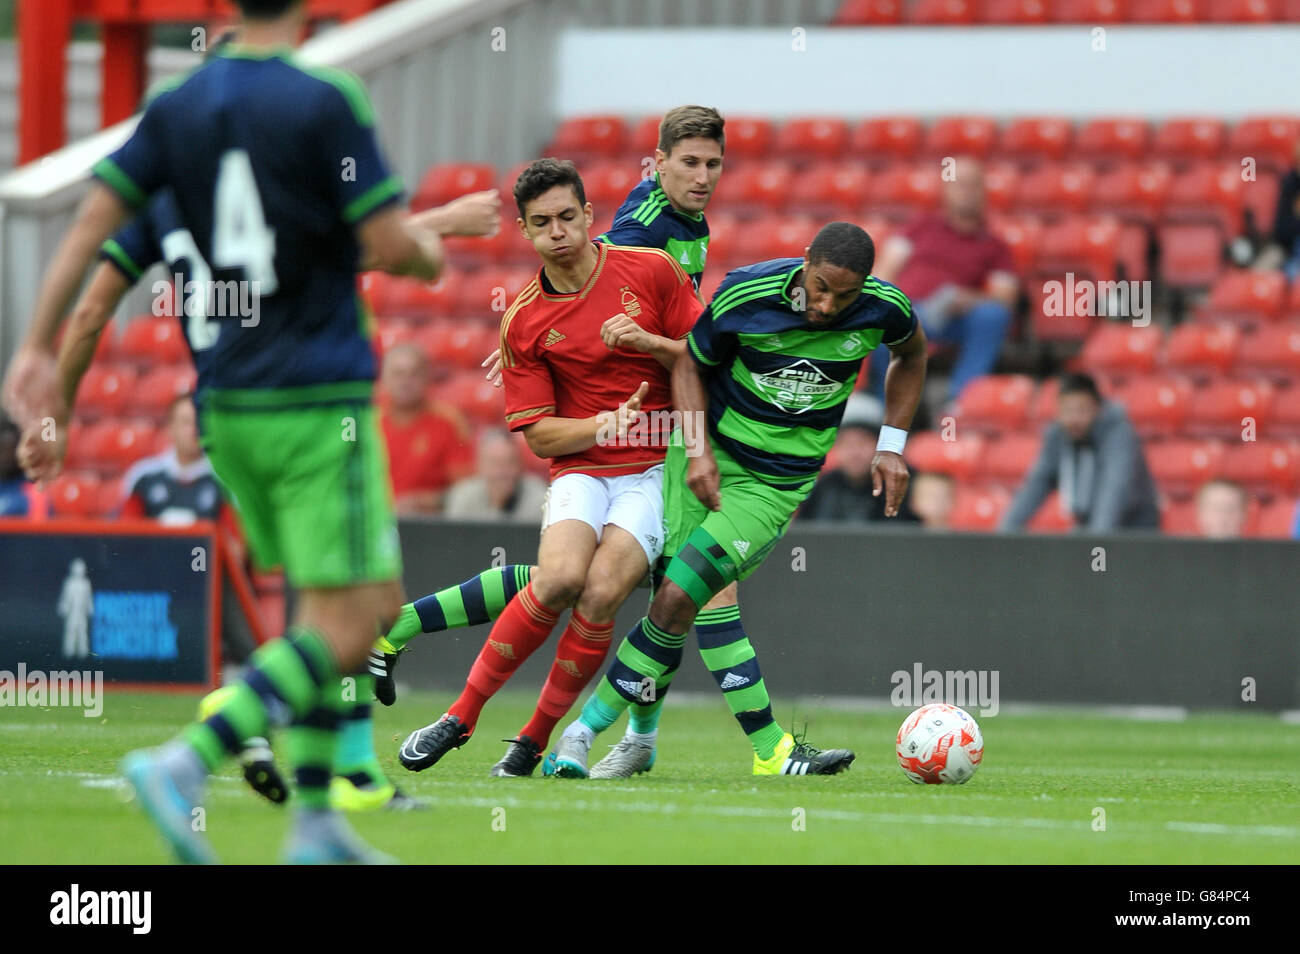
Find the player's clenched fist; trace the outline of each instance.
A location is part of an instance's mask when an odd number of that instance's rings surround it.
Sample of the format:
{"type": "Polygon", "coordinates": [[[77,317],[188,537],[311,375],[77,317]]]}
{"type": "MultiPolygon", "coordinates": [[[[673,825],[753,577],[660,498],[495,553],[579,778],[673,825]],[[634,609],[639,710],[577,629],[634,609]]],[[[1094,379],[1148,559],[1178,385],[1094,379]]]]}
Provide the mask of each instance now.
{"type": "Polygon", "coordinates": [[[885,494],[885,517],[896,516],[907,490],[910,479],[908,468],[899,454],[888,451],[878,451],[873,460],[871,473],[873,484],[873,496],[879,496],[883,490],[885,494]]]}
{"type": "Polygon", "coordinates": [[[658,337],[645,331],[631,318],[625,314],[620,314],[606,320],[601,327],[601,337],[606,346],[612,350],[621,347],[646,352],[658,341],[658,337]]]}
{"type": "Polygon", "coordinates": [[[715,456],[706,441],[696,456],[688,455],[686,484],[693,494],[711,511],[719,511],[721,507],[720,494],[720,477],[715,456]]]}

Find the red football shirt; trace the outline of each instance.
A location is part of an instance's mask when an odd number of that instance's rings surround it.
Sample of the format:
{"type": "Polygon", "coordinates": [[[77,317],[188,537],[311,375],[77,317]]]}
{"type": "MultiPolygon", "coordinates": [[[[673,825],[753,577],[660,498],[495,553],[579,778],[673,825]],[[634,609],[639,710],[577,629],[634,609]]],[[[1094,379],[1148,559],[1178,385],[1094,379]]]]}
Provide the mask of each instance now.
{"type": "MultiPolygon", "coordinates": [[[[625,313],[648,332],[675,340],[687,336],[703,308],[688,275],[662,250],[612,246],[596,242],[597,264],[584,287],[573,294],[553,294],[543,289],[540,273],[522,292],[504,316],[500,330],[507,425],[516,431],[547,416],[584,419],[615,409],[635,392],[643,380],[650,385],[641,406],[644,412],[669,411],[672,406],[669,371],[648,354],[629,349],[608,350],[600,337],[600,328],[607,319],[625,313]]],[[[640,472],[663,461],[668,433],[647,427],[618,446],[594,446],[582,452],[552,459],[551,480],[570,471],[608,477],[640,472]]],[[[651,418],[647,423],[663,422],[663,418],[651,418]]]]}
{"type": "Polygon", "coordinates": [[[412,492],[445,490],[451,484],[473,470],[473,442],[452,420],[430,409],[417,417],[410,425],[398,426],[386,412],[382,415],[381,422],[388,451],[392,486],[395,498],[412,492]]]}
{"type": "Polygon", "coordinates": [[[942,215],[928,215],[916,220],[900,233],[912,243],[912,251],[895,283],[912,301],[922,301],[946,284],[955,284],[961,287],[982,290],[990,274],[999,271],[1015,273],[1015,265],[1010,249],[1002,239],[983,227],[972,233],[957,231],[942,215]]]}

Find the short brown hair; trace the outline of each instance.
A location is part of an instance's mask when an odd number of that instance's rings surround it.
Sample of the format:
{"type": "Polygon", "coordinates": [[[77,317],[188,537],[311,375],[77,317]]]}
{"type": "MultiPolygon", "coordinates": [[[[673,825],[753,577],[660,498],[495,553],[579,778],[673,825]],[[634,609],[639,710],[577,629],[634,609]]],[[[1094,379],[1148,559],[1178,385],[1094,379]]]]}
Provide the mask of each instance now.
{"type": "Polygon", "coordinates": [[[585,189],[581,177],[572,161],[548,157],[533,161],[519,176],[514,187],[513,192],[520,218],[526,218],[525,207],[528,202],[557,186],[566,185],[572,188],[581,207],[586,205],[585,189]]]}
{"type": "Polygon", "coordinates": [[[708,138],[718,142],[720,149],[725,153],[724,119],[715,108],[692,105],[677,107],[667,112],[660,123],[658,148],[668,156],[677,143],[688,138],[708,138]]]}

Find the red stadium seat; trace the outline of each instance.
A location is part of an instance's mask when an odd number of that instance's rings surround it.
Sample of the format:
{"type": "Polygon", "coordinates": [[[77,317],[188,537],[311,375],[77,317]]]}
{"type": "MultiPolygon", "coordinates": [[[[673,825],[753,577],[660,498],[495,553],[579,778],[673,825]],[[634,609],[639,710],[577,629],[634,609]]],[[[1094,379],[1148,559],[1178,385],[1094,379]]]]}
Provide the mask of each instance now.
{"type": "Polygon", "coordinates": [[[1270,435],[1271,413],[1275,395],[1273,386],[1265,380],[1229,380],[1219,379],[1199,388],[1191,396],[1185,428],[1189,435],[1213,436],[1241,440],[1252,423],[1255,438],[1270,435]]]}
{"type": "Polygon", "coordinates": [[[1254,529],[1253,536],[1266,539],[1293,539],[1293,531],[1295,526],[1297,510],[1300,506],[1300,502],[1292,498],[1281,498],[1264,505],[1260,509],[1259,517],[1254,529]]]}
{"type": "Polygon", "coordinates": [[[1212,222],[1217,224],[1224,238],[1232,238],[1241,230],[1244,192],[1240,166],[1235,164],[1200,163],[1189,167],[1174,176],[1165,204],[1164,220],[1168,222],[1212,222]]]}
{"type": "Polygon", "coordinates": [[[458,300],[465,273],[457,269],[448,268],[435,283],[425,283],[416,279],[400,277],[387,277],[378,285],[382,292],[384,308],[377,313],[387,318],[399,317],[418,322],[428,321],[435,317],[452,313],[458,300]]]}
{"type": "Polygon", "coordinates": [[[1157,435],[1171,435],[1179,431],[1187,417],[1193,388],[1185,378],[1151,376],[1134,380],[1117,389],[1114,399],[1126,407],[1129,418],[1137,432],[1143,437],[1157,435]]]}
{"type": "Polygon", "coordinates": [[[815,164],[796,176],[791,191],[791,201],[801,212],[817,217],[831,219],[841,217],[845,208],[857,208],[865,202],[871,183],[871,175],[866,165],[858,159],[838,162],[815,164]]]}
{"type": "Polygon", "coordinates": [[[1290,288],[1290,292],[1285,312],[1285,317],[1289,320],[1300,320],[1300,281],[1296,281],[1290,288]]]}
{"type": "Polygon", "coordinates": [[[991,229],[1009,245],[1016,264],[1017,271],[1022,274],[1029,273],[1041,239],[1043,227],[1039,219],[1022,216],[990,216],[989,224],[991,229]]]}
{"type": "Polygon", "coordinates": [[[1188,496],[1206,481],[1218,475],[1223,464],[1224,452],[1220,442],[1209,440],[1173,439],[1169,440],[1149,442],[1143,447],[1148,466],[1159,488],[1165,493],[1176,498],[1188,496]]]}
{"type": "Polygon", "coordinates": [[[119,415],[125,411],[135,387],[137,373],[131,366],[110,364],[100,365],[92,363],[86,371],[77,393],[75,410],[80,415],[92,420],[119,415]]]}
{"type": "Polygon", "coordinates": [[[449,366],[466,371],[471,371],[480,367],[481,363],[498,345],[498,335],[491,327],[467,322],[444,321],[435,324],[419,332],[414,339],[426,353],[434,365],[445,368],[449,366]]]}
{"type": "Polygon", "coordinates": [[[617,157],[623,150],[628,137],[625,122],[619,116],[603,115],[572,118],[561,122],[551,143],[544,154],[577,160],[595,157],[617,157]]]}
{"type": "Polygon", "coordinates": [[[993,213],[1005,212],[1013,206],[1023,178],[1021,171],[1014,163],[1002,161],[991,161],[984,167],[984,186],[987,209],[993,213]]]}
{"type": "Polygon", "coordinates": [[[1165,351],[1165,363],[1170,371],[1203,377],[1228,371],[1234,362],[1240,342],[1241,334],[1238,328],[1230,324],[1220,322],[1213,324],[1201,324],[1185,323],[1175,328],[1170,335],[1165,351]]]}
{"type": "Polygon", "coordinates": [[[795,159],[818,157],[826,159],[835,159],[847,153],[850,137],[849,126],[845,120],[832,117],[811,117],[789,120],[783,124],[777,135],[776,150],[779,155],[795,159]]]}
{"type": "MultiPolygon", "coordinates": [[[[1079,157],[1099,160],[1142,159],[1147,155],[1151,136],[1150,127],[1145,119],[1137,118],[1118,117],[1087,120],[1080,127],[1076,135],[1074,152],[1079,157]]],[[[1083,22],[1098,23],[1105,21],[1093,18],[1083,22]]],[[[1116,0],[1103,0],[1118,6],[1116,0]]]]}
{"type": "Polygon", "coordinates": [[[489,319],[499,319],[536,274],[535,270],[521,267],[513,268],[489,268],[481,269],[465,278],[456,290],[455,313],[459,315],[489,319]]]}
{"type": "Polygon", "coordinates": [[[1206,0],[1204,19],[1210,22],[1227,23],[1266,23],[1276,21],[1278,13],[1277,4],[1272,0],[1206,0]]]}
{"type": "Polygon", "coordinates": [[[988,532],[995,530],[1010,501],[1010,495],[1002,488],[993,488],[983,489],[960,484],[955,489],[953,507],[950,517],[950,528],[955,531],[988,532]]]}
{"type": "Polygon", "coordinates": [[[1046,0],[985,0],[981,8],[981,21],[990,24],[1039,25],[1050,22],[1050,12],[1046,0]]]}
{"type": "Polygon", "coordinates": [[[189,352],[178,320],[170,317],[141,316],[129,321],[117,352],[124,358],[143,365],[178,363],[189,360],[189,352]]]}
{"type": "Polygon", "coordinates": [[[497,187],[497,174],[495,168],[485,164],[458,162],[435,165],[430,168],[421,179],[411,203],[413,208],[417,210],[440,206],[464,194],[497,187]]]}
{"type": "Polygon", "coordinates": [[[944,473],[948,474],[960,482],[971,480],[979,476],[985,447],[985,439],[978,434],[965,432],[959,434],[957,440],[945,441],[936,431],[923,431],[909,439],[904,455],[909,465],[919,471],[944,473]]]}
{"type": "Polygon", "coordinates": [[[1211,285],[1223,266],[1224,243],[1217,226],[1202,224],[1173,224],[1158,226],[1157,240],[1161,250],[1160,269],[1164,281],[1172,286],[1205,288],[1211,285]]]}
{"type": "Polygon", "coordinates": [[[1092,373],[1113,378],[1148,374],[1154,371],[1163,338],[1160,328],[1154,324],[1143,327],[1135,327],[1129,322],[1105,322],[1090,334],[1085,342],[1080,358],[1083,368],[1092,373]]]}
{"type": "Polygon", "coordinates": [[[1042,436],[1036,431],[1023,431],[1018,433],[1005,434],[986,448],[982,471],[984,476],[991,481],[1012,488],[1018,487],[1027,475],[1041,450],[1042,436]]]}
{"type": "Polygon", "coordinates": [[[1281,318],[1287,293],[1287,283],[1284,275],[1279,272],[1244,270],[1235,270],[1223,274],[1212,287],[1209,299],[1198,316],[1215,320],[1231,320],[1251,324],[1270,322],[1281,318]]]}
{"type": "Polygon", "coordinates": [[[621,205],[627,195],[641,180],[641,169],[624,159],[593,162],[583,173],[583,183],[587,198],[596,208],[607,208],[611,214],[621,205]]]}
{"type": "Polygon", "coordinates": [[[79,417],[74,417],[68,426],[68,435],[67,448],[64,464],[65,471],[89,469],[94,464],[93,457],[89,452],[86,439],[87,433],[92,431],[94,424],[89,424],[79,417]]]}
{"type": "Polygon", "coordinates": [[[1028,405],[1034,391],[1034,382],[1028,375],[987,375],[971,381],[965,388],[956,403],[955,414],[959,428],[996,433],[1016,430],[1026,425],[1028,405]]]}
{"type": "Polygon", "coordinates": [[[1091,167],[1081,163],[1062,163],[1043,166],[1023,177],[1016,194],[1015,207],[1019,212],[1035,212],[1049,214],[1059,214],[1066,211],[1082,211],[1091,199],[1095,174],[1091,167]]]}
{"type": "MultiPolygon", "coordinates": [[[[624,160],[636,155],[653,157],[658,144],[659,132],[662,116],[658,115],[644,117],[635,124],[629,132],[625,144],[625,153],[624,160]]],[[[584,184],[587,179],[584,173],[584,184]]],[[[729,128],[726,133],[731,133],[729,128]]]]}
{"type": "Polygon", "coordinates": [[[1270,166],[1279,171],[1287,169],[1293,162],[1295,144],[1300,138],[1300,118],[1286,116],[1253,117],[1242,120],[1233,127],[1229,135],[1228,146],[1229,154],[1236,157],[1254,157],[1261,166],[1270,166]]]}
{"type": "Polygon", "coordinates": [[[919,152],[925,137],[924,127],[920,120],[910,117],[888,117],[865,120],[857,125],[853,131],[850,148],[853,156],[875,160],[884,159],[911,159],[919,152]]]}
{"type": "Polygon", "coordinates": [[[1200,537],[1199,529],[1196,518],[1196,509],[1194,501],[1188,500],[1166,502],[1161,510],[1160,523],[1161,532],[1169,536],[1188,537],[1200,537]]]}
{"type": "Polygon", "coordinates": [[[1177,163],[1189,162],[1198,159],[1214,160],[1219,158],[1227,141],[1225,124],[1221,119],[1210,117],[1166,119],[1157,129],[1152,144],[1153,151],[1158,155],[1164,156],[1177,163]]]}
{"type": "Polygon", "coordinates": [[[394,346],[407,343],[413,341],[415,335],[412,324],[401,318],[389,319],[376,319],[376,328],[373,340],[374,349],[377,357],[382,361],[383,356],[394,346]]]}
{"type": "Polygon", "coordinates": [[[54,480],[50,487],[49,496],[52,513],[57,517],[88,518],[96,515],[100,485],[100,480],[95,474],[86,472],[66,472],[54,480]]]}
{"type": "Polygon", "coordinates": [[[1243,374],[1267,377],[1275,383],[1287,383],[1300,381],[1300,323],[1281,324],[1261,327],[1243,336],[1234,371],[1243,374]]]}
{"type": "Polygon", "coordinates": [[[130,403],[130,412],[158,418],[163,416],[176,398],[193,392],[196,382],[196,373],[191,364],[161,366],[153,369],[139,379],[135,386],[130,403]]]}
{"type": "Polygon", "coordinates": [[[453,404],[475,423],[501,427],[504,422],[504,399],[502,390],[494,387],[484,379],[481,371],[462,371],[453,376],[435,390],[435,398],[453,404]]]}
{"type": "Polygon", "coordinates": [[[926,154],[949,157],[971,156],[984,157],[991,152],[997,140],[997,127],[993,120],[987,117],[967,116],[942,118],[935,121],[928,130],[923,149],[926,154]]]}
{"type": "MultiPolygon", "coordinates": [[[[1048,378],[1041,383],[1033,399],[1029,412],[1030,420],[1034,426],[1041,426],[1054,419],[1057,411],[1057,398],[1060,382],[1058,378],[1048,378]]],[[[1108,394],[1103,387],[1103,395],[1108,394]]]]}
{"type": "Polygon", "coordinates": [[[725,127],[725,153],[728,161],[743,158],[764,159],[770,157],[775,136],[773,124],[770,119],[753,117],[735,117],[727,116],[725,127]]]}
{"type": "Polygon", "coordinates": [[[1076,272],[1076,278],[1089,278],[1095,280],[1110,280],[1115,277],[1120,228],[1116,220],[1105,217],[1076,216],[1044,228],[1035,267],[1042,273],[1059,278],[1068,272],[1076,272]]]}
{"type": "Polygon", "coordinates": [[[795,175],[791,166],[785,162],[763,161],[759,162],[747,162],[727,172],[721,181],[715,196],[729,207],[746,210],[752,213],[781,210],[786,204],[795,175]]]}
{"type": "Polygon", "coordinates": [[[1274,440],[1227,442],[1221,475],[1240,484],[1251,493],[1268,495],[1293,493],[1300,485],[1300,445],[1293,441],[1274,440]]]}
{"type": "Polygon", "coordinates": [[[871,180],[870,208],[881,215],[909,218],[920,212],[934,209],[939,205],[941,185],[940,171],[933,163],[923,163],[891,166],[878,174],[871,180]]]}
{"type": "Polygon", "coordinates": [[[1095,213],[1111,214],[1121,218],[1149,223],[1158,219],[1167,201],[1173,182],[1172,170],[1165,162],[1134,163],[1126,161],[1097,176],[1093,184],[1089,200],[1089,210],[1095,213]]]}
{"type": "Polygon", "coordinates": [[[1108,24],[1122,22],[1126,19],[1125,12],[1126,4],[1118,0],[1060,0],[1056,8],[1055,21],[1061,23],[1108,24]]]}
{"type": "Polygon", "coordinates": [[[1083,341],[1094,326],[1097,317],[1076,315],[1070,312],[1074,304],[1064,299],[1064,283],[1061,273],[1052,273],[1053,279],[1031,282],[1026,289],[1029,299],[1029,319],[1032,336],[1037,342],[1060,341],[1083,341]],[[1059,293],[1052,285],[1061,286],[1059,293]]]}
{"type": "Polygon", "coordinates": [[[712,273],[721,263],[736,257],[735,249],[743,227],[741,220],[735,216],[724,211],[716,214],[710,209],[708,214],[710,234],[707,250],[707,260],[709,265],[706,271],[712,273]]]}
{"type": "Polygon", "coordinates": [[[1202,18],[1199,0],[1134,0],[1130,9],[1129,19],[1135,23],[1181,23],[1194,24],[1202,18]]]}
{"type": "MultiPolygon", "coordinates": [[[[1010,121],[1002,131],[999,150],[1001,154],[1018,159],[1038,159],[1061,160],[1070,148],[1073,135],[1072,122],[1062,117],[1018,118],[1010,121]]],[[[1031,4],[1041,9],[1045,20],[1046,12],[1042,0],[1005,0],[1004,5],[1018,7],[1031,4]]]]}
{"type": "Polygon", "coordinates": [[[773,215],[755,219],[740,231],[734,247],[737,255],[748,262],[763,261],[776,258],[801,256],[818,231],[819,222],[808,216],[783,216],[773,215]]]}
{"type": "Polygon", "coordinates": [[[838,26],[885,25],[900,23],[902,16],[902,0],[844,0],[831,23],[838,26]]]}
{"type": "Polygon", "coordinates": [[[1061,498],[1059,492],[1053,490],[1044,501],[1032,518],[1028,521],[1026,528],[1029,532],[1048,534],[1064,533],[1073,529],[1075,525],[1073,517],[1062,510],[1061,498]]]}
{"type": "Polygon", "coordinates": [[[165,437],[150,422],[142,420],[125,421],[113,419],[102,421],[88,428],[83,436],[86,446],[86,458],[99,470],[116,473],[124,472],[135,461],[158,452],[160,443],[165,443],[165,437]]]}
{"type": "Polygon", "coordinates": [[[101,481],[98,491],[95,496],[94,506],[92,516],[107,519],[114,517],[122,503],[124,491],[121,480],[107,479],[101,481]]]}
{"type": "Polygon", "coordinates": [[[978,7],[976,0],[916,0],[910,9],[908,19],[910,23],[932,25],[967,25],[976,23],[978,7]]]}

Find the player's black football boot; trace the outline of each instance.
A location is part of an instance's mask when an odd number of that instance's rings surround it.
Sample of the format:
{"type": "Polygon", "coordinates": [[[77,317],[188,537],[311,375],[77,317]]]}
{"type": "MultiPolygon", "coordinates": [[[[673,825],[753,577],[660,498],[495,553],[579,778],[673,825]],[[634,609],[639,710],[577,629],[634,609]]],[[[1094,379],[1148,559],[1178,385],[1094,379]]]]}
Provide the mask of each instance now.
{"type": "Polygon", "coordinates": [[[531,776],[542,758],[541,747],[529,737],[522,735],[515,739],[507,740],[510,744],[505,756],[489,770],[492,777],[524,777],[531,776]]]}
{"type": "Polygon", "coordinates": [[[399,761],[408,770],[416,772],[429,768],[451,749],[462,747],[471,737],[458,717],[444,714],[438,721],[411,733],[403,743],[398,754],[399,761]]]}
{"type": "Polygon", "coordinates": [[[392,706],[396,699],[394,673],[401,651],[395,653],[385,652],[378,643],[370,648],[368,660],[368,670],[375,678],[374,694],[377,701],[386,706],[392,706]]]}
{"type": "Polygon", "coordinates": [[[257,793],[275,804],[283,804],[289,798],[289,788],[274,762],[272,752],[266,739],[255,737],[247,740],[239,756],[246,782],[257,793]]]}

